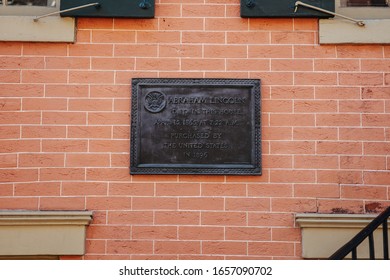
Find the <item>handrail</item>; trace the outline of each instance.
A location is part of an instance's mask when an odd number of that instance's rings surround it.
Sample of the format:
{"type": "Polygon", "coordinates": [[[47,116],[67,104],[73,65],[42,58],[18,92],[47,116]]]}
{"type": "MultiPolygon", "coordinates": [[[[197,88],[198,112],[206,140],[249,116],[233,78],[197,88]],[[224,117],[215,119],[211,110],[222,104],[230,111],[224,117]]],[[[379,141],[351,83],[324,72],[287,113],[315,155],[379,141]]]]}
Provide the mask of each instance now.
{"type": "Polygon", "coordinates": [[[370,259],[375,259],[374,235],[373,234],[376,229],[382,224],[383,238],[383,257],[385,260],[389,260],[389,255],[388,224],[387,220],[390,215],[390,207],[389,207],[379,215],[348,242],[328,258],[331,260],[340,260],[346,257],[350,253],[352,253],[352,259],[357,259],[357,248],[368,236],[369,242],[369,251],[370,259]]]}

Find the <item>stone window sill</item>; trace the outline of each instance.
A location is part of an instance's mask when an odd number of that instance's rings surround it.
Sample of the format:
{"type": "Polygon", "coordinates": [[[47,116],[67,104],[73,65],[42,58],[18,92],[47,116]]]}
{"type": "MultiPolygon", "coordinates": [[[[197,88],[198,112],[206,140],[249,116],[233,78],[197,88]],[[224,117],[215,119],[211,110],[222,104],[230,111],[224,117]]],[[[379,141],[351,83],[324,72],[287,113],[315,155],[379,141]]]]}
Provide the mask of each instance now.
{"type": "Polygon", "coordinates": [[[85,254],[85,237],[86,227],[92,219],[92,212],[86,211],[0,211],[0,256],[9,256],[54,255],[58,256],[65,255],[81,255],[85,254]]]}

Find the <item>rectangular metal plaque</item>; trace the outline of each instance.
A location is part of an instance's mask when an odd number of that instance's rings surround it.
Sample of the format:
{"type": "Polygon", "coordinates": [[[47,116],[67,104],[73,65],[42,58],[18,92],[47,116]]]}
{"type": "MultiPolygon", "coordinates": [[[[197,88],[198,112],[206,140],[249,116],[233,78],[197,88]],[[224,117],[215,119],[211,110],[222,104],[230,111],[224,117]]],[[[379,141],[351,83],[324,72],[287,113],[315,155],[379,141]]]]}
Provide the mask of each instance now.
{"type": "Polygon", "coordinates": [[[260,85],[260,80],[256,79],[140,79],[132,79],[132,92],[130,174],[213,174],[236,175],[261,175],[260,85]]]}

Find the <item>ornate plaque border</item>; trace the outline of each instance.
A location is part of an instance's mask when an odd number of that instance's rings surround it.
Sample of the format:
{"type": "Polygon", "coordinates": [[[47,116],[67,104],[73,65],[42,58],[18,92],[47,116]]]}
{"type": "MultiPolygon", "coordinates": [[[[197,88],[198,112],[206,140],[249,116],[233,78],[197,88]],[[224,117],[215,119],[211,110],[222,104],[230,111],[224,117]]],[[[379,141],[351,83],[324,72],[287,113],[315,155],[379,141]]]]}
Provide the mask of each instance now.
{"type": "Polygon", "coordinates": [[[141,174],[188,174],[192,175],[196,174],[219,175],[261,175],[262,166],[261,155],[261,83],[260,79],[207,79],[165,78],[134,78],[131,82],[131,124],[130,147],[130,174],[134,175],[141,174]],[[208,86],[231,87],[239,87],[250,88],[253,101],[251,105],[252,107],[253,120],[251,127],[253,136],[251,140],[252,148],[251,146],[252,156],[251,163],[241,165],[219,164],[188,164],[184,163],[178,164],[172,164],[168,163],[160,164],[140,164],[140,149],[139,132],[141,119],[139,111],[140,109],[141,88],[151,86],[156,87],[160,85],[162,86],[187,87],[195,87],[204,85],[208,86]]]}

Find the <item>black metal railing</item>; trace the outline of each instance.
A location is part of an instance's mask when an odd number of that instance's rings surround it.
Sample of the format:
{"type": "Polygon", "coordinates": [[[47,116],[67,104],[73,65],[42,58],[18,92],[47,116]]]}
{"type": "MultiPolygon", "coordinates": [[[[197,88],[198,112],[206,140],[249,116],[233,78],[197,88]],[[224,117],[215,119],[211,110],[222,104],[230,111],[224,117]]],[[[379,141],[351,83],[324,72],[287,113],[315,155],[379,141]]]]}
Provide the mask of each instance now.
{"type": "Polygon", "coordinates": [[[357,252],[357,248],[362,242],[368,238],[369,256],[371,260],[375,259],[374,233],[377,228],[382,225],[383,239],[383,260],[389,260],[389,251],[388,228],[388,219],[390,215],[390,207],[389,207],[379,215],[354,237],[331,256],[328,258],[331,260],[339,260],[344,259],[350,252],[354,260],[358,259],[357,252]]]}

